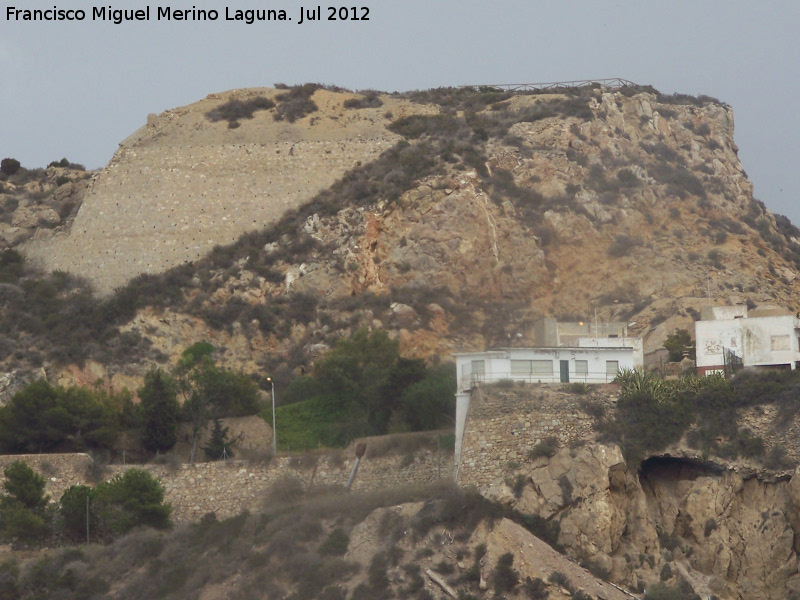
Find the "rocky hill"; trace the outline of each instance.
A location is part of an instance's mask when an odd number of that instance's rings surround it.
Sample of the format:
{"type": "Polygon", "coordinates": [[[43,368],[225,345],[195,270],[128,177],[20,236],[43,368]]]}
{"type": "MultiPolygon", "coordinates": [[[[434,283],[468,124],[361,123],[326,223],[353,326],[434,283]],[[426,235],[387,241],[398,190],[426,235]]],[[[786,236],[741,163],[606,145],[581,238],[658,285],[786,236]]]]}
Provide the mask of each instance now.
{"type": "MultiPolygon", "coordinates": [[[[355,93],[309,85],[223,93],[149,119],[90,183],[84,171],[55,166],[27,181],[2,181],[5,250],[0,257],[0,344],[5,396],[40,374],[63,383],[103,383],[135,389],[147,367],[173,360],[194,341],[207,340],[219,348],[219,364],[255,373],[265,391],[269,374],[281,389],[339,340],[361,326],[386,329],[408,355],[438,360],[451,352],[531,341],[535,318],[626,320],[652,351],[677,327],[689,327],[703,304],[737,302],[799,309],[800,231],[757,201],[735,152],[732,109],[714,99],[664,95],[645,87],[563,89],[556,93],[513,93],[495,89],[445,89],[401,94],[355,93]]],[[[706,463],[703,456],[666,463],[661,452],[637,470],[626,464],[617,446],[564,441],[560,451],[535,457],[515,446],[482,492],[535,518],[527,526],[562,525],[554,541],[598,573],[637,590],[657,580],[689,580],[695,589],[725,597],[782,598],[797,587],[797,480],[785,472],[768,480],[706,463]]],[[[336,598],[360,588],[361,598],[387,591],[426,599],[450,593],[401,557],[421,551],[435,575],[467,595],[504,577],[499,558],[513,547],[518,573],[543,580],[528,596],[617,598],[616,589],[602,584],[478,501],[496,519],[465,521],[475,502],[460,496],[456,509],[439,495],[431,503],[387,509],[410,498],[397,498],[363,514],[304,524],[296,513],[240,517],[223,525],[224,531],[269,531],[274,539],[238,544],[222,535],[213,520],[179,531],[174,539],[146,533],[97,552],[114,571],[132,555],[135,568],[113,582],[74,553],[48,563],[56,575],[67,566],[86,575],[99,594],[134,598],[148,585],[154,597],[202,591],[207,598],[265,590],[261,571],[214,571],[212,559],[228,556],[286,574],[268,594],[336,598]],[[303,589],[304,564],[339,568],[341,590],[303,589]],[[320,545],[338,526],[347,530],[351,542],[340,564],[321,558],[320,545]],[[222,546],[181,570],[173,558],[213,537],[222,546]],[[297,553],[280,555],[279,542],[298,541],[297,553]],[[406,535],[416,527],[428,538],[406,535]]],[[[38,567],[29,564],[13,581],[36,592],[38,567]]]]}
{"type": "MultiPolygon", "coordinates": [[[[670,330],[689,326],[703,304],[736,301],[799,308],[796,277],[800,263],[798,229],[757,202],[736,153],[731,108],[711,98],[666,95],[641,87],[564,89],[556,93],[514,93],[493,89],[446,89],[400,94],[354,93],[308,85],[293,88],[246,90],[213,95],[193,105],[148,118],[148,124],[123,143],[111,163],[94,180],[70,231],[31,241],[22,248],[30,261],[88,278],[99,292],[90,326],[112,346],[90,343],[61,351],[53,363],[76,362],[67,378],[90,380],[126,371],[133,376],[158,356],[170,357],[197,339],[206,338],[222,347],[230,365],[276,374],[285,381],[307,367],[336,340],[359,326],[383,327],[399,338],[406,353],[427,357],[509,343],[510,337],[530,344],[532,320],[541,317],[635,321],[633,333],[645,336],[647,352],[659,347],[670,330]],[[150,349],[119,360],[113,342],[122,335],[150,349]]],[[[48,364],[54,342],[30,334],[14,366],[22,367],[31,352],[48,364]]]]}
{"type": "Polygon", "coordinates": [[[0,592],[10,598],[58,597],[63,598],[201,598],[208,600],[259,598],[309,600],[318,599],[411,598],[421,600],[468,599],[482,597],[508,597],[623,600],[637,597],[625,592],[564,557],[520,525],[518,517],[487,502],[474,493],[465,493],[446,485],[423,488],[409,487],[369,494],[345,494],[333,489],[317,488],[306,492],[285,480],[274,486],[261,511],[219,520],[210,512],[198,523],[176,527],[174,531],[139,530],[108,545],[92,545],[10,557],[0,547],[0,592]]]}

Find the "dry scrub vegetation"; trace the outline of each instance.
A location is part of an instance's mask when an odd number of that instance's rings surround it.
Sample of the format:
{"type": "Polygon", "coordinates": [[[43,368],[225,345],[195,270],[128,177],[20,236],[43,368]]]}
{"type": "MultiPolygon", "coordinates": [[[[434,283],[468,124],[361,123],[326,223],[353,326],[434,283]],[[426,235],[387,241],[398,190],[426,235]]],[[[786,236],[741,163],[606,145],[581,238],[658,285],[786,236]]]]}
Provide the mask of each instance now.
{"type": "MultiPolygon", "coordinates": [[[[275,483],[260,514],[245,513],[219,522],[211,512],[199,522],[167,532],[140,529],[106,546],[93,545],[52,551],[26,562],[7,560],[0,565],[0,598],[68,598],[165,599],[222,597],[235,599],[264,598],[303,600],[315,599],[436,598],[442,593],[424,572],[430,568],[465,599],[479,593],[480,561],[486,547],[476,547],[471,536],[480,522],[506,516],[523,523],[522,516],[448,484],[419,487],[406,487],[366,494],[348,494],[336,487],[305,490],[297,479],[285,478],[275,483]]],[[[498,571],[505,579],[494,584],[506,590],[512,578],[507,558],[498,571]]]]}

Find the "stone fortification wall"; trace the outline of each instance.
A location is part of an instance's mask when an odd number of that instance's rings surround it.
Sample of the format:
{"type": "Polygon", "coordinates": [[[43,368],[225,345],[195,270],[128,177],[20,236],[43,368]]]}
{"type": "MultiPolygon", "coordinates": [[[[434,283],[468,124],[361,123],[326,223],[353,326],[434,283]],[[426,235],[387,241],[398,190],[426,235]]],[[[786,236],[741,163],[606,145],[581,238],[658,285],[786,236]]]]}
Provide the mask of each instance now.
{"type": "Polygon", "coordinates": [[[353,94],[338,94],[320,90],[312,97],[320,109],[294,123],[275,121],[270,111],[259,111],[250,119],[243,119],[239,127],[229,128],[225,121],[211,122],[205,114],[228,100],[244,100],[256,96],[276,96],[276,91],[263,88],[212,95],[195,104],[148,117],[148,123],[123,142],[108,166],[93,181],[69,233],[35,238],[24,247],[25,253],[49,269],[60,269],[89,278],[101,293],[109,293],[140,273],[156,273],[206,255],[215,245],[231,243],[246,232],[260,230],[279,219],[288,209],[297,208],[344,175],[348,170],[371,161],[402,138],[385,129],[387,108],[400,115],[411,109],[409,103],[390,99],[382,109],[348,110],[342,104],[353,94]]]}
{"type": "Polygon", "coordinates": [[[98,176],[84,200],[70,233],[33,241],[25,248],[28,256],[42,261],[48,269],[58,269],[76,273],[89,278],[101,293],[108,293],[140,273],[156,273],[205,255],[216,245],[231,243],[245,232],[261,229],[278,219],[289,209],[298,207],[359,162],[367,163],[395,142],[391,138],[329,141],[267,142],[189,147],[167,147],[155,146],[120,150],[114,162],[98,176]]]}
{"type": "MultiPolygon", "coordinates": [[[[173,505],[173,521],[178,522],[196,521],[205,514],[214,511],[220,519],[233,516],[245,510],[256,511],[262,509],[268,501],[270,489],[277,480],[287,477],[295,478],[305,485],[345,485],[351,472],[354,460],[352,450],[345,459],[341,454],[313,456],[279,457],[267,463],[234,460],[169,466],[164,464],[130,465],[107,465],[103,470],[103,480],[107,480],[131,467],[144,469],[161,480],[167,501],[173,505]]],[[[434,451],[422,449],[412,453],[387,455],[383,457],[362,459],[351,491],[368,491],[405,485],[432,483],[443,478],[452,479],[453,451],[434,451]]],[[[70,485],[95,485],[88,478],[93,459],[85,454],[61,454],[57,455],[34,455],[0,456],[0,483],[2,479],[2,469],[16,460],[23,460],[46,478],[46,492],[56,501],[70,485]]]]}
{"type": "Polygon", "coordinates": [[[546,437],[554,436],[562,447],[576,442],[594,440],[593,418],[581,409],[580,402],[600,403],[610,407],[614,401],[613,386],[592,386],[593,391],[581,396],[563,391],[560,385],[548,386],[523,384],[509,386],[487,386],[473,391],[467,418],[458,477],[459,484],[481,487],[497,483],[513,465],[522,465],[530,461],[529,452],[546,437]]]}

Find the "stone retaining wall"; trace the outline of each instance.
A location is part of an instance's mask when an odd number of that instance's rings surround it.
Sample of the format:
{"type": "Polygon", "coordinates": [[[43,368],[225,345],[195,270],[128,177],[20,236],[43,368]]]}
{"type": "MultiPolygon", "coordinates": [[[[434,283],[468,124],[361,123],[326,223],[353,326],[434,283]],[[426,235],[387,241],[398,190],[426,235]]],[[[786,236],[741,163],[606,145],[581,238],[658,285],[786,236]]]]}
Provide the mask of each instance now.
{"type": "MultiPolygon", "coordinates": [[[[177,522],[196,521],[205,514],[214,511],[220,519],[234,516],[244,510],[258,511],[266,504],[273,483],[285,477],[293,477],[305,485],[345,485],[351,472],[354,460],[352,451],[343,452],[326,455],[308,455],[293,457],[279,457],[267,463],[234,460],[171,466],[167,464],[124,465],[108,465],[104,467],[102,479],[107,480],[131,467],[144,469],[160,480],[165,489],[166,500],[173,505],[173,520],[177,522]]],[[[453,451],[434,451],[423,449],[415,452],[362,459],[357,476],[352,486],[352,491],[368,491],[411,484],[432,483],[443,478],[452,479],[453,451]]],[[[2,478],[2,469],[16,460],[23,460],[47,479],[46,493],[56,502],[68,486],[80,484],[93,485],[88,474],[93,459],[85,454],[59,454],[55,455],[12,455],[0,456],[0,482],[2,478]]]]}
{"type": "Polygon", "coordinates": [[[474,485],[480,487],[496,483],[513,464],[521,465],[528,461],[531,450],[546,437],[554,435],[562,446],[594,439],[593,418],[582,410],[580,405],[582,401],[602,404],[611,408],[613,395],[613,386],[591,386],[593,391],[583,395],[567,393],[558,386],[520,384],[508,387],[490,386],[473,390],[466,422],[458,479],[459,485],[474,485]]]}

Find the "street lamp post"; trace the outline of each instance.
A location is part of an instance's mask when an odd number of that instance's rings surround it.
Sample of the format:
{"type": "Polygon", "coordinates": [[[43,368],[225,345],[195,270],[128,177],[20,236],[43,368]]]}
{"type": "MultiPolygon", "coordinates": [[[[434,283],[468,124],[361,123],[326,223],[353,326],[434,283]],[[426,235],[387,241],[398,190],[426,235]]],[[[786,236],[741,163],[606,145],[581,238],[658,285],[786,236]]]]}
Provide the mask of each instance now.
{"type": "Polygon", "coordinates": [[[271,385],[272,410],[273,422],[273,456],[277,456],[277,434],[276,423],[275,400],[275,396],[274,383],[270,377],[268,377],[267,380],[271,385]]]}

